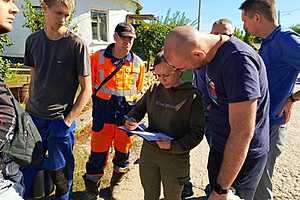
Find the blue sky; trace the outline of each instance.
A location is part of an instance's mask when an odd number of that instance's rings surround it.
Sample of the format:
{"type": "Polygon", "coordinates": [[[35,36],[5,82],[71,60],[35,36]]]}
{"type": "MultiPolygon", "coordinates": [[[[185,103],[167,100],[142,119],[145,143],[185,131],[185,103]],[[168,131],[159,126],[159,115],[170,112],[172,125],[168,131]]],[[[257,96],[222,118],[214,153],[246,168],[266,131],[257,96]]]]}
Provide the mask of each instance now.
{"type": "MultiPolygon", "coordinates": [[[[238,9],[243,0],[202,0],[201,9],[201,31],[210,31],[211,26],[214,21],[220,18],[226,17],[231,20],[236,27],[242,28],[243,26],[240,15],[241,15],[241,11],[238,9]]],[[[141,0],[143,5],[143,9],[141,13],[149,14],[153,14],[156,16],[165,16],[169,7],[173,13],[177,11],[185,12],[187,17],[192,20],[197,19],[198,15],[198,0],[141,0]]],[[[282,26],[286,27],[290,27],[291,25],[300,24],[300,0],[277,0],[276,3],[277,10],[282,11],[280,17],[282,26]]]]}

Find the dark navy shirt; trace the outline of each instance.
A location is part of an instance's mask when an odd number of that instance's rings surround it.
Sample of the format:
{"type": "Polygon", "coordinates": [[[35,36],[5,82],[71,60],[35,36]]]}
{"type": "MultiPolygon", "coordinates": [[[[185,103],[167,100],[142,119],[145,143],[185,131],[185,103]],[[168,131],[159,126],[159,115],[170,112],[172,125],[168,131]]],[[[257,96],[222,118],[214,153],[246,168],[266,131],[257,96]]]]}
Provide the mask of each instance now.
{"type": "Polygon", "coordinates": [[[206,66],[203,67],[195,70],[194,69],[194,74],[195,80],[194,78],[194,83],[197,88],[202,94],[202,98],[206,111],[207,107],[211,104],[211,101],[209,95],[208,90],[206,86],[205,75],[206,77],[206,66]]]}
{"type": "Polygon", "coordinates": [[[276,124],[284,124],[284,115],[279,115],[287,99],[291,94],[293,90],[298,74],[300,70],[300,35],[291,30],[285,30],[278,26],[267,38],[263,39],[259,53],[263,59],[267,69],[270,97],[270,121],[271,125],[276,124]]]}
{"type": "Polygon", "coordinates": [[[257,99],[258,101],[256,116],[256,122],[254,135],[250,144],[248,154],[248,158],[253,158],[261,156],[268,152],[269,146],[269,98],[267,76],[265,66],[261,57],[250,47],[245,43],[235,37],[232,37],[219,48],[214,59],[207,66],[206,77],[206,82],[210,98],[213,103],[207,114],[207,119],[206,123],[207,128],[207,132],[210,136],[210,147],[219,152],[223,152],[228,137],[230,133],[229,114],[229,104],[234,103],[257,99]]]}

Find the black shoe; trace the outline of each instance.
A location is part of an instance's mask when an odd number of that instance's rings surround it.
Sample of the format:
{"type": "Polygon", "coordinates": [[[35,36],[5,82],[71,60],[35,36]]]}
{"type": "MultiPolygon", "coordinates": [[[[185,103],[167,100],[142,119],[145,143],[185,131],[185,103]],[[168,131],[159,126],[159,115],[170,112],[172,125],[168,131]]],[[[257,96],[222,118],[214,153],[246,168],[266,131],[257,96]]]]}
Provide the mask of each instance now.
{"type": "Polygon", "coordinates": [[[111,199],[112,197],[112,191],[110,186],[105,188],[100,189],[99,193],[99,197],[101,197],[105,199],[111,199]]]}
{"type": "Polygon", "coordinates": [[[193,196],[194,192],[193,191],[193,186],[191,182],[187,182],[184,186],[182,192],[181,197],[184,198],[188,197],[193,196]]]}
{"type": "Polygon", "coordinates": [[[100,184],[100,180],[98,183],[92,181],[88,179],[87,178],[85,173],[82,177],[84,181],[85,187],[87,192],[98,194],[99,191],[98,190],[100,184]]]}

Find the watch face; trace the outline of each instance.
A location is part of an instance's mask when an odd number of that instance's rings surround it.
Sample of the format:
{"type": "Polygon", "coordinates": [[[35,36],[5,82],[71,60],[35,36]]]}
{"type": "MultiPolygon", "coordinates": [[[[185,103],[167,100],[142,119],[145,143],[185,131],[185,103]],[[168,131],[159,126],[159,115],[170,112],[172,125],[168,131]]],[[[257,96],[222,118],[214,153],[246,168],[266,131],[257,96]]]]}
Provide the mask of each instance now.
{"type": "Polygon", "coordinates": [[[223,189],[220,184],[215,184],[215,186],[213,188],[216,193],[221,194],[227,194],[229,190],[227,189],[223,189]]]}

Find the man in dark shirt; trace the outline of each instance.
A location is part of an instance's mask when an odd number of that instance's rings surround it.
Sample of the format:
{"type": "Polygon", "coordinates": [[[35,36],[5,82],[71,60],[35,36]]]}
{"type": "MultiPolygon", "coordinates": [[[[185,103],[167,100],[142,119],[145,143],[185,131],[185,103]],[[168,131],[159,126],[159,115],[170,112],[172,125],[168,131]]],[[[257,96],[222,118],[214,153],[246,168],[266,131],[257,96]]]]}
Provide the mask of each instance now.
{"type": "Polygon", "coordinates": [[[202,33],[189,26],[184,26],[176,28],[169,33],[166,39],[165,46],[165,61],[176,70],[182,70],[200,68],[207,63],[207,71],[205,77],[207,87],[212,104],[207,114],[206,122],[206,134],[210,135],[211,139],[210,150],[208,162],[209,183],[213,186],[213,192],[209,195],[209,200],[222,199],[229,199],[228,191],[230,187],[234,187],[238,196],[246,200],[252,200],[258,183],[263,171],[267,158],[268,147],[269,139],[268,135],[269,127],[268,125],[269,121],[268,113],[269,109],[269,103],[268,86],[265,67],[261,58],[253,49],[243,42],[236,38],[223,35],[217,35],[202,33]]]}
{"type": "MultiPolygon", "coordinates": [[[[19,166],[10,158],[4,153],[0,151],[0,199],[11,200],[22,200],[24,188],[22,184],[22,174],[19,169],[19,166]]],[[[13,136],[16,123],[16,116],[14,107],[10,96],[7,90],[4,82],[3,77],[0,77],[0,149],[3,147],[4,143],[8,141],[13,136]]],[[[15,16],[19,11],[18,9],[12,0],[4,1],[5,0],[0,0],[0,34],[3,34],[12,31],[13,27],[12,24],[15,18],[15,16]]]]}
{"type": "MultiPolygon", "coordinates": [[[[91,89],[90,68],[87,47],[81,39],[66,27],[66,23],[69,19],[75,5],[75,0],[44,0],[42,6],[45,17],[45,28],[32,34],[27,38],[25,49],[24,64],[31,67],[30,91],[26,109],[30,114],[41,135],[44,148],[48,151],[48,157],[45,168],[48,169],[55,185],[55,194],[56,200],[69,200],[71,196],[74,165],[73,149],[74,141],[74,134],[76,125],[74,121],[90,98],[91,94],[91,89]],[[76,92],[80,84],[80,91],[78,96],[75,101],[76,92]]],[[[32,184],[32,175],[27,169],[24,175],[28,194],[32,184]]]]}

